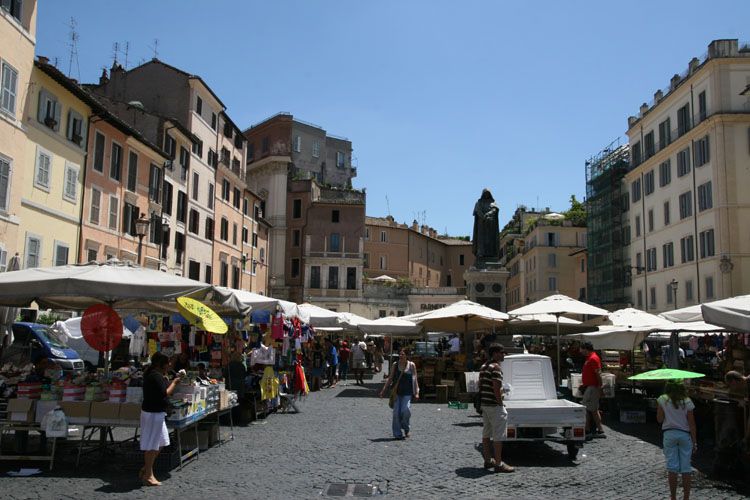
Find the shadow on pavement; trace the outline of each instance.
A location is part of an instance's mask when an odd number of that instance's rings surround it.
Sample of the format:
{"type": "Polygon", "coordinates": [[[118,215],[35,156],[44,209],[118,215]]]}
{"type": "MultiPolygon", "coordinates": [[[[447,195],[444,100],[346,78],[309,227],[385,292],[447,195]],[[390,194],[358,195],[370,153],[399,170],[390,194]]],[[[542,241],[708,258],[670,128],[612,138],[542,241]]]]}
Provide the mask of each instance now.
{"type": "Polygon", "coordinates": [[[457,423],[451,424],[455,426],[467,428],[472,427],[482,427],[484,423],[480,422],[463,422],[461,423],[457,423]]]}
{"type": "Polygon", "coordinates": [[[374,443],[387,442],[397,441],[401,441],[400,439],[396,439],[396,438],[391,437],[389,438],[370,438],[369,441],[374,443]]]}
{"type": "MultiPolygon", "coordinates": [[[[568,457],[567,453],[553,448],[542,442],[529,442],[527,443],[505,443],[503,447],[503,461],[507,461],[511,465],[515,467],[577,467],[577,464],[568,457]]],[[[474,447],[479,454],[481,460],[482,452],[482,443],[477,443],[474,447]]]]}
{"type": "Polygon", "coordinates": [[[481,467],[462,467],[455,470],[457,476],[464,478],[473,479],[477,479],[485,476],[494,474],[494,471],[485,469],[481,467]]]}

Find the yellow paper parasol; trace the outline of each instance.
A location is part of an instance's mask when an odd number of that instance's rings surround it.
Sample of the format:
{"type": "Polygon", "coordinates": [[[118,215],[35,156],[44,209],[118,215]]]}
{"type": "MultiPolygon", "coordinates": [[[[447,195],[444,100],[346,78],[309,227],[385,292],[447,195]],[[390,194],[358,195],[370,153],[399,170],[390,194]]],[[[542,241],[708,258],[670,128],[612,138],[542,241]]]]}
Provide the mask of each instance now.
{"type": "Polygon", "coordinates": [[[178,297],[177,301],[181,314],[191,323],[208,332],[218,334],[225,334],[228,330],[228,326],[218,314],[210,308],[197,300],[187,297],[178,297]]]}

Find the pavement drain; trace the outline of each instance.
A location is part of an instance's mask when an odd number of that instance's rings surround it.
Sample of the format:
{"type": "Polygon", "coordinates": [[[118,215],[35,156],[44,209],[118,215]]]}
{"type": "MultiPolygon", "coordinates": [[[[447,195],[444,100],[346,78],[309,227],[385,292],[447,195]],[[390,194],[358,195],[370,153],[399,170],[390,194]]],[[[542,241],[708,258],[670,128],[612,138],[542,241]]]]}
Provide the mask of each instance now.
{"type": "Polygon", "coordinates": [[[379,496],[385,494],[379,483],[370,482],[372,483],[327,483],[321,493],[322,496],[338,497],[366,497],[379,496]]]}

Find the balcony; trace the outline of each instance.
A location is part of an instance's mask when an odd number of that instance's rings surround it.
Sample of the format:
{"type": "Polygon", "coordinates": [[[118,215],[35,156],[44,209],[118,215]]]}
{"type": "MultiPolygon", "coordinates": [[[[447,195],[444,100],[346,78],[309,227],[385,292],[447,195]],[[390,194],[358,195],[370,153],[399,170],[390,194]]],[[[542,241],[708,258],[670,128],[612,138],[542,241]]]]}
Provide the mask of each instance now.
{"type": "Polygon", "coordinates": [[[364,254],[356,252],[343,252],[321,251],[307,251],[304,255],[305,257],[314,258],[330,258],[353,259],[357,259],[364,260],[364,254]]]}
{"type": "Polygon", "coordinates": [[[351,189],[342,189],[314,186],[313,189],[313,202],[332,203],[342,204],[361,205],[365,204],[366,197],[365,192],[351,189]]]}

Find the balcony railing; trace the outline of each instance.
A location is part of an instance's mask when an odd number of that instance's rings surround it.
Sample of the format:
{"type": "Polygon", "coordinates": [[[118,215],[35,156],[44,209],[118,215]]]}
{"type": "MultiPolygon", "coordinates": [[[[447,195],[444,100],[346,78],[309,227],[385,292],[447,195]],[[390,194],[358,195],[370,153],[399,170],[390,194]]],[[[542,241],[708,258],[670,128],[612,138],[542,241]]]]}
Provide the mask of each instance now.
{"type": "Polygon", "coordinates": [[[310,251],[305,253],[305,257],[331,258],[358,259],[364,260],[364,254],[356,252],[342,252],[320,251],[310,251]]]}

